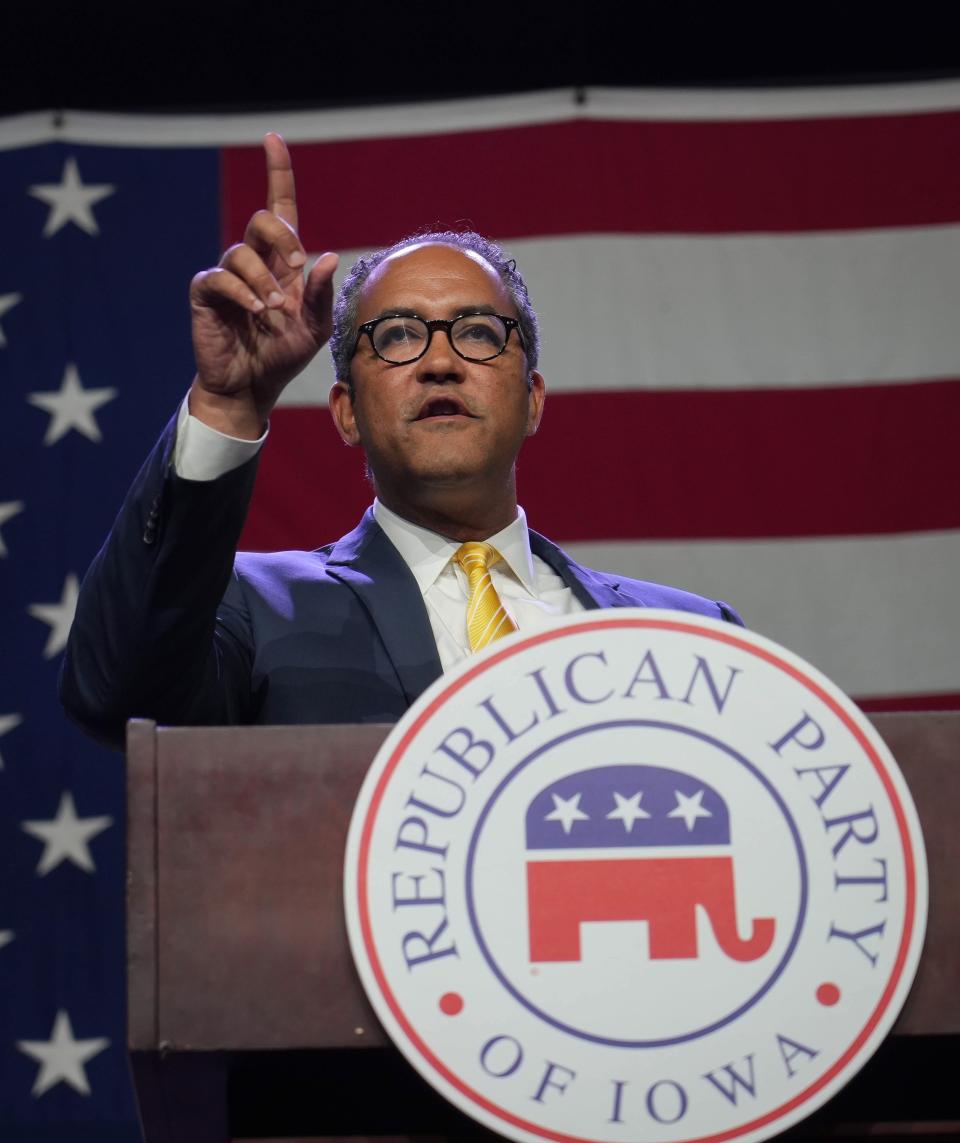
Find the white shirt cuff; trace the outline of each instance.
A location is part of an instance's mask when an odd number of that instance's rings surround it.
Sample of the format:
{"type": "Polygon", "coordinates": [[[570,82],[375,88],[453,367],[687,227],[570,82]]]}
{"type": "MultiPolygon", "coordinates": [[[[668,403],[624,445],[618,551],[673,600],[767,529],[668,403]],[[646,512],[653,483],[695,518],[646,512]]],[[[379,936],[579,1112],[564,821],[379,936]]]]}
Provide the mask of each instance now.
{"type": "Polygon", "coordinates": [[[251,441],[229,436],[216,430],[189,414],[186,397],[179,410],[173,459],[173,467],[176,475],[184,479],[196,481],[211,481],[241,466],[257,454],[265,441],[269,431],[269,426],[258,440],[251,441]]]}

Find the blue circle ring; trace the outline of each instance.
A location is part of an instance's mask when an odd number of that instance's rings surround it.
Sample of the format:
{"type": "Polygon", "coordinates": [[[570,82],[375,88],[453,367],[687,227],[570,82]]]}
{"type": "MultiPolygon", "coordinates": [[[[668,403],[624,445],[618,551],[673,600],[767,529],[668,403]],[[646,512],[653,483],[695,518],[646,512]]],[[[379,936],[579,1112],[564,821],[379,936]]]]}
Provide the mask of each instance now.
{"type": "Polygon", "coordinates": [[[466,860],[465,879],[466,902],[471,925],[477,943],[491,970],[506,990],[530,1013],[559,1030],[590,1042],[620,1048],[657,1048],[687,1042],[713,1032],[740,1017],[766,994],[783,972],[799,940],[807,907],[808,879],[805,855],[797,828],[781,796],[755,765],[729,746],[701,732],[671,723],[651,720],[617,720],[593,724],[561,735],[542,745],[523,759],[502,779],[481,811],[471,837],[466,860]],[[720,750],[749,771],[776,803],[788,826],[796,849],[800,875],[800,903],[797,919],[788,944],[776,967],[760,988],[734,1011],[710,1024],[686,1034],[653,1040],[626,1040],[600,1036],[557,1020],[529,1001],[508,978],[494,958],[484,938],[478,921],[473,890],[474,870],[479,836],[497,799],[520,772],[543,755],[563,743],[589,733],[624,727],[654,728],[688,735],[720,750]]]}

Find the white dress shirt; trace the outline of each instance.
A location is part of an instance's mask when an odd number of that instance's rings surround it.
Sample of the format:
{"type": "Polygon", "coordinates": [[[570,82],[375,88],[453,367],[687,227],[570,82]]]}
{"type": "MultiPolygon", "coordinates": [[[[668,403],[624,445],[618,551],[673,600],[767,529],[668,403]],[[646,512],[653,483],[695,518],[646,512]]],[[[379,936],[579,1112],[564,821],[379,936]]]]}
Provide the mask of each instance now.
{"type": "MultiPolygon", "coordinates": [[[[397,549],[415,577],[424,599],[443,670],[471,655],[465,617],[470,588],[466,575],[451,559],[461,543],[409,522],[375,499],[373,511],[377,522],[397,549]]],[[[521,507],[516,519],[504,529],[484,541],[499,551],[502,558],[490,570],[492,582],[505,608],[517,628],[522,631],[538,631],[550,626],[562,616],[583,610],[583,606],[555,571],[531,552],[526,517],[521,507]]]]}
{"type": "MultiPolygon", "coordinates": [[[[423,596],[443,671],[471,654],[466,626],[466,608],[469,591],[467,576],[451,559],[461,543],[407,521],[375,499],[373,511],[377,522],[410,568],[423,596]]],[[[514,522],[486,540],[503,558],[491,568],[491,578],[503,605],[520,631],[537,631],[548,627],[563,616],[582,611],[583,606],[552,568],[531,552],[525,514],[521,507],[514,522]]],[[[184,400],[179,413],[173,463],[177,476],[202,482],[215,479],[251,459],[260,449],[268,433],[255,441],[240,440],[216,431],[190,415],[184,400]]]]}
{"type": "Polygon", "coordinates": [[[203,422],[189,414],[187,399],[185,397],[178,414],[177,429],[173,460],[174,471],[182,478],[195,481],[211,481],[239,467],[258,453],[268,435],[269,427],[259,439],[252,441],[231,437],[208,426],[203,422]]]}

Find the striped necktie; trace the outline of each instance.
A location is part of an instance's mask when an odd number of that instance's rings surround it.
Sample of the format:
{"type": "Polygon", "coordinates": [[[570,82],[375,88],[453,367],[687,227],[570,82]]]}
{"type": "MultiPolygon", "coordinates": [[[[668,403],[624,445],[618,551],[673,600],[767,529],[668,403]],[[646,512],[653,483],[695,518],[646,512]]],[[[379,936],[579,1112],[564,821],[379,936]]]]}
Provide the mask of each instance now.
{"type": "Polygon", "coordinates": [[[462,545],[453,556],[468,578],[470,592],[467,607],[467,628],[471,650],[476,651],[517,629],[504,607],[493,585],[489,569],[502,558],[499,552],[490,545],[480,542],[467,542],[462,545]]]}

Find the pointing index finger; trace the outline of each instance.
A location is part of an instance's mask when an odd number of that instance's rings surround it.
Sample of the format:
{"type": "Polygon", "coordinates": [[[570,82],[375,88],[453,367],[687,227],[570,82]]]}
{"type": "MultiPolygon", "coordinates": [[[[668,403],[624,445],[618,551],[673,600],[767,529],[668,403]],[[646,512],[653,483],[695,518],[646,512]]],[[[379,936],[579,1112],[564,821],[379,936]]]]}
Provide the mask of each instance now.
{"type": "Polygon", "coordinates": [[[291,226],[296,232],[298,224],[294,177],[289,152],[283,138],[278,134],[271,132],[264,137],[264,144],[267,172],[267,209],[291,226]]]}

